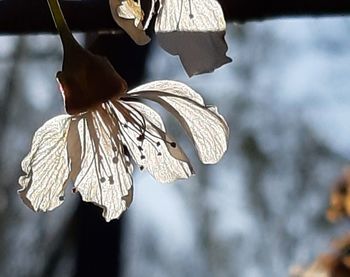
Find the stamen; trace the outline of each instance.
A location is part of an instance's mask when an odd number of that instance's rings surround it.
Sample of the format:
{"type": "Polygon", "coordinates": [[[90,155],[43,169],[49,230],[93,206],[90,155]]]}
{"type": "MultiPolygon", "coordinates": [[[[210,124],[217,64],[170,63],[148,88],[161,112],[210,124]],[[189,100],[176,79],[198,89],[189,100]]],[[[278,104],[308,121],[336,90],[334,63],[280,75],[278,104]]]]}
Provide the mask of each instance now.
{"type": "MultiPolygon", "coordinates": [[[[162,154],[159,148],[162,144],[162,140],[166,144],[170,145],[171,147],[176,148],[177,146],[175,142],[167,140],[168,138],[164,131],[150,121],[146,120],[142,113],[132,106],[127,105],[123,103],[117,102],[111,102],[111,113],[115,116],[120,113],[123,118],[122,123],[119,118],[117,121],[119,125],[119,133],[123,141],[129,149],[133,149],[137,148],[140,153],[140,159],[142,160],[147,159],[143,152],[144,150],[144,143],[147,144],[147,147],[153,147],[155,151],[153,155],[162,156],[162,154]]],[[[143,166],[139,168],[142,170],[143,166]]]]}
{"type": "Polygon", "coordinates": [[[122,146],[122,151],[124,155],[129,156],[129,151],[126,145],[124,143],[122,146]]]}
{"type": "Polygon", "coordinates": [[[105,177],[101,177],[100,179],[101,183],[103,183],[107,180],[106,179],[105,177]]]}
{"type": "Polygon", "coordinates": [[[140,170],[143,171],[144,170],[144,166],[140,166],[140,170]]]}
{"type": "Polygon", "coordinates": [[[143,133],[141,134],[137,137],[138,142],[139,141],[143,141],[145,138],[145,134],[143,133]]]}
{"type": "MultiPolygon", "coordinates": [[[[96,113],[92,113],[92,125],[95,129],[95,138],[98,139],[102,137],[103,135],[101,131],[105,133],[109,137],[108,128],[103,120],[103,116],[97,111],[96,113]]],[[[93,144],[95,149],[96,149],[96,153],[100,153],[101,152],[102,153],[97,155],[99,155],[98,165],[98,172],[101,173],[101,168],[105,174],[108,175],[105,165],[106,164],[111,175],[112,171],[112,170],[109,163],[105,163],[105,164],[101,162],[103,156],[107,157],[107,155],[104,148],[99,146],[95,141],[96,140],[92,139],[93,144]]]]}
{"type": "Polygon", "coordinates": [[[191,0],[187,0],[189,1],[189,9],[190,13],[189,16],[191,20],[192,18],[193,20],[194,16],[192,12],[192,7],[191,0]]]}
{"type": "MultiPolygon", "coordinates": [[[[139,130],[142,134],[146,129],[146,123],[145,119],[140,112],[133,107],[119,102],[112,103],[116,106],[114,108],[122,114],[126,120],[130,122],[135,127],[139,128],[139,130]]],[[[114,113],[116,112],[114,111],[113,111],[114,113]]]]}
{"type": "MultiPolygon", "coordinates": [[[[132,137],[130,136],[128,132],[124,132],[124,131],[121,127],[120,129],[120,133],[121,137],[125,140],[124,141],[127,145],[126,149],[131,149],[130,144],[129,146],[129,141],[131,141],[135,146],[139,147],[132,137]]],[[[135,132],[137,131],[133,130],[131,129],[133,128],[131,128],[128,129],[131,130],[135,132]]]]}

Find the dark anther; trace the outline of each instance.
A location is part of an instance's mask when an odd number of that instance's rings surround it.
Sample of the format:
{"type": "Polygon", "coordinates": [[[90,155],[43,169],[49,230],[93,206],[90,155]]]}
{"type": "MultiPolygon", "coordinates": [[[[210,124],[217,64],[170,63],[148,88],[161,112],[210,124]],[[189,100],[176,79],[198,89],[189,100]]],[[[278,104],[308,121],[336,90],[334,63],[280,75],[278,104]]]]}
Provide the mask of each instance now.
{"type": "Polygon", "coordinates": [[[123,144],[123,151],[124,155],[129,156],[130,156],[129,150],[128,150],[127,146],[123,144]]]}
{"type": "Polygon", "coordinates": [[[176,143],[175,142],[171,142],[170,145],[174,148],[176,148],[176,143]]]}
{"type": "Polygon", "coordinates": [[[113,163],[117,163],[118,160],[117,157],[113,157],[112,161],[113,163]]]}
{"type": "Polygon", "coordinates": [[[109,182],[110,184],[114,184],[114,181],[113,176],[110,176],[109,178],[109,182]]]}
{"type": "Polygon", "coordinates": [[[145,138],[145,136],[146,135],[142,134],[138,136],[137,139],[139,141],[143,141],[145,138]]]}
{"type": "Polygon", "coordinates": [[[126,122],[123,126],[125,127],[123,128],[128,128],[128,126],[126,122]]]}
{"type": "Polygon", "coordinates": [[[140,170],[143,171],[144,170],[144,166],[140,166],[140,170]]]}
{"type": "Polygon", "coordinates": [[[162,144],[158,141],[156,144],[158,147],[162,144]]]}
{"type": "Polygon", "coordinates": [[[64,201],[64,196],[59,196],[59,200],[62,201],[64,201]]]}
{"type": "Polygon", "coordinates": [[[146,158],[144,155],[141,155],[141,158],[142,160],[146,158]]]}
{"type": "Polygon", "coordinates": [[[138,149],[141,151],[144,149],[140,146],[138,146],[138,149]]]}
{"type": "Polygon", "coordinates": [[[118,149],[114,146],[113,145],[112,149],[115,153],[117,150],[118,149]]]}
{"type": "Polygon", "coordinates": [[[160,152],[158,152],[157,155],[160,156],[163,154],[160,152]]]}
{"type": "Polygon", "coordinates": [[[106,180],[103,176],[100,180],[102,183],[106,181],[106,180]]]}

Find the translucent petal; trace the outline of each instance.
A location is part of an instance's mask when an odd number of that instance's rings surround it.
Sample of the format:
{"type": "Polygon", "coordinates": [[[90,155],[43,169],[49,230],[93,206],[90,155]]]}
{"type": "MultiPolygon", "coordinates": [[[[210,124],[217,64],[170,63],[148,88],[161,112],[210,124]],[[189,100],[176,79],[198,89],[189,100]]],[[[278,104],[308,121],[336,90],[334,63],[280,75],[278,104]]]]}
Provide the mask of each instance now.
{"type": "Polygon", "coordinates": [[[155,32],[172,32],[176,31],[193,32],[213,32],[224,31],[226,28],[226,24],[223,12],[221,7],[217,0],[180,0],[160,0],[160,5],[155,25],[155,32]]]}
{"type": "Polygon", "coordinates": [[[136,138],[141,134],[130,124],[128,124],[128,128],[123,128],[124,137],[123,135],[124,143],[128,148],[128,149],[134,161],[142,168],[147,169],[152,176],[159,182],[171,182],[178,179],[187,178],[194,173],[191,165],[187,157],[180,147],[174,141],[170,136],[165,133],[165,129],[161,117],[152,109],[141,103],[128,101],[125,105],[137,116],[142,120],[141,116],[145,119],[146,127],[145,139],[140,141],[136,138]]]}
{"type": "Polygon", "coordinates": [[[165,50],[171,54],[179,56],[184,67],[189,76],[202,73],[210,72],[226,63],[231,62],[230,58],[225,55],[228,49],[224,39],[226,26],[223,12],[220,5],[217,0],[192,0],[188,1],[168,0],[162,0],[161,4],[155,24],[155,30],[160,44],[165,50]]]}
{"type": "Polygon", "coordinates": [[[128,33],[128,34],[137,44],[142,45],[147,44],[150,40],[143,29],[142,23],[143,17],[143,12],[141,8],[140,4],[139,4],[132,0],[109,0],[110,7],[112,15],[117,24],[128,33]]]}
{"type": "Polygon", "coordinates": [[[77,119],[75,132],[78,132],[80,139],[74,142],[80,145],[70,146],[69,149],[82,150],[68,154],[72,156],[81,154],[79,159],[72,159],[72,168],[76,168],[79,172],[75,178],[74,191],[79,191],[84,201],[91,202],[103,208],[103,215],[107,222],[118,217],[125,211],[132,201],[132,168],[125,156],[123,152],[123,147],[117,135],[118,131],[114,122],[105,110],[100,109],[98,112],[89,112],[77,119]]]}
{"type": "Polygon", "coordinates": [[[34,136],[30,153],[25,158],[22,162],[22,168],[26,175],[19,178],[19,183],[21,187],[19,193],[25,204],[35,211],[49,211],[62,204],[64,195],[64,189],[66,185],[69,173],[69,168],[67,150],[67,138],[69,126],[71,120],[69,116],[57,116],[47,122],[37,130],[34,136]]]}
{"type": "Polygon", "coordinates": [[[209,107],[205,106],[204,102],[200,95],[187,86],[181,83],[173,81],[156,81],[137,87],[129,92],[129,96],[148,99],[157,102],[175,116],[192,140],[197,150],[199,157],[203,163],[215,163],[219,161],[227,149],[229,129],[225,120],[217,111],[216,107],[209,107]]]}

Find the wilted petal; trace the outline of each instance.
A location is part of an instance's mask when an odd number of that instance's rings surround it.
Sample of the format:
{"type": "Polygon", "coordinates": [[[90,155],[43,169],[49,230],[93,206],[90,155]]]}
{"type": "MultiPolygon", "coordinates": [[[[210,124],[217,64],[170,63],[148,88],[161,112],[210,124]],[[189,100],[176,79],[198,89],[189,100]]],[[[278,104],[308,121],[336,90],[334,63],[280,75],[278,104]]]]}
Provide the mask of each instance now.
{"type": "Polygon", "coordinates": [[[125,106],[137,116],[141,119],[141,115],[144,118],[146,125],[145,139],[140,143],[137,138],[140,133],[136,131],[130,123],[129,128],[123,128],[123,143],[127,146],[130,153],[135,162],[143,168],[147,169],[156,180],[160,182],[171,182],[178,179],[187,178],[194,173],[191,165],[187,157],[180,147],[174,141],[170,136],[165,133],[164,125],[160,116],[152,109],[141,103],[128,101],[125,106]]]}
{"type": "Polygon", "coordinates": [[[109,0],[111,12],[114,19],[118,25],[128,33],[128,34],[137,44],[142,45],[147,44],[150,40],[143,29],[142,23],[143,17],[143,12],[140,5],[132,0],[109,0]]]}
{"type": "MultiPolygon", "coordinates": [[[[77,149],[81,148],[81,158],[75,161],[71,166],[80,169],[74,184],[74,190],[79,191],[84,201],[91,202],[103,208],[103,215],[107,221],[117,218],[125,211],[130,204],[132,199],[132,168],[125,156],[123,152],[123,147],[120,141],[117,137],[117,130],[115,125],[106,112],[101,109],[99,113],[95,112],[90,112],[81,117],[77,125],[80,138],[79,142],[80,146],[70,148],[77,149]]],[[[70,152],[70,156],[76,154],[70,152]]]]}
{"type": "Polygon", "coordinates": [[[174,55],[179,55],[183,65],[189,76],[202,73],[211,72],[222,65],[231,61],[226,55],[227,49],[227,45],[224,39],[226,25],[222,9],[217,0],[193,0],[189,1],[167,0],[162,0],[155,25],[155,29],[160,44],[165,50],[174,55]]]}
{"type": "Polygon", "coordinates": [[[202,162],[211,164],[219,161],[227,149],[229,130],[226,122],[222,116],[217,111],[215,107],[206,107],[201,96],[189,87],[181,83],[173,81],[156,81],[137,87],[129,92],[130,96],[148,99],[157,102],[175,116],[192,140],[197,150],[199,156],[202,162]]]}
{"type": "Polygon", "coordinates": [[[53,209],[62,204],[64,195],[64,189],[66,185],[69,173],[69,168],[67,150],[67,138],[70,121],[70,116],[57,116],[47,122],[37,130],[34,136],[30,153],[25,158],[22,162],[22,169],[27,175],[20,177],[19,182],[22,188],[18,191],[25,204],[35,211],[48,211],[53,209]]]}

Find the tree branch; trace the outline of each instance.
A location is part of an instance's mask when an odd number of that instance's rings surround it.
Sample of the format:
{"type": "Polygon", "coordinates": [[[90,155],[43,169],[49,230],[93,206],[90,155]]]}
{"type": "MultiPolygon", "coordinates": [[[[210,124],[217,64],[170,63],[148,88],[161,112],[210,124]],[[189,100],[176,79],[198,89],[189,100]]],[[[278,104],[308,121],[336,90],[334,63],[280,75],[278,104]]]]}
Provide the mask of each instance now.
{"type": "Polygon", "coordinates": [[[285,17],[308,17],[331,16],[339,16],[350,15],[350,1],[346,0],[288,0],[284,1],[280,0],[218,0],[221,4],[224,10],[227,20],[243,23],[249,21],[257,21],[285,17]]]}
{"type": "MultiPolygon", "coordinates": [[[[242,22],[271,19],[273,18],[303,16],[335,16],[350,15],[350,0],[289,0],[285,1],[277,0],[219,0],[223,7],[226,17],[228,21],[242,22]]],[[[0,0],[0,33],[7,34],[36,33],[41,33],[56,32],[46,1],[42,0],[0,0]]],[[[61,0],[61,4],[68,23],[72,30],[77,31],[90,32],[108,30],[118,30],[118,27],[113,20],[110,13],[108,0],[61,0]]]]}

